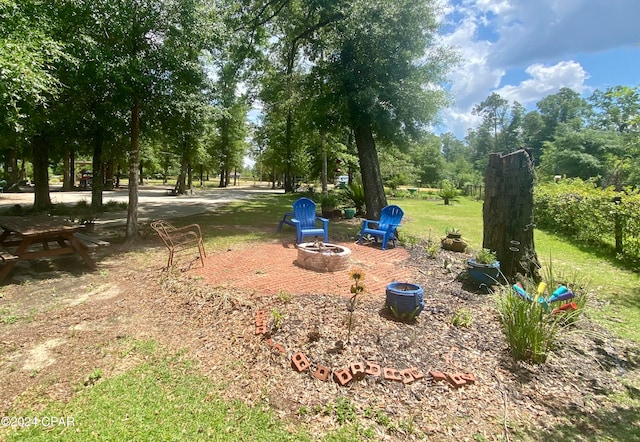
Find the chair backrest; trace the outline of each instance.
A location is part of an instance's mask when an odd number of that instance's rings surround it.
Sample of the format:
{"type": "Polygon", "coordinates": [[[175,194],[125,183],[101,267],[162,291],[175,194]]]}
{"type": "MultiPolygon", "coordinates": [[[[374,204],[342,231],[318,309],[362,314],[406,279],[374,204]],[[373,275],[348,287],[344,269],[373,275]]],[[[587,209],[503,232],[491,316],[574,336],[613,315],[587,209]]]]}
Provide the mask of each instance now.
{"type": "Polygon", "coordinates": [[[404,212],[399,206],[395,205],[389,205],[382,209],[380,218],[377,229],[379,230],[386,231],[393,228],[401,222],[404,212]]]}
{"type": "Polygon", "coordinates": [[[159,220],[160,221],[155,221],[150,224],[152,229],[156,231],[167,247],[171,247],[172,245],[171,232],[175,231],[175,227],[167,221],[159,220]]]}
{"type": "Polygon", "coordinates": [[[304,197],[294,202],[293,205],[294,216],[300,223],[301,228],[304,229],[311,228],[315,227],[316,217],[316,206],[315,202],[308,198],[304,197]]]}

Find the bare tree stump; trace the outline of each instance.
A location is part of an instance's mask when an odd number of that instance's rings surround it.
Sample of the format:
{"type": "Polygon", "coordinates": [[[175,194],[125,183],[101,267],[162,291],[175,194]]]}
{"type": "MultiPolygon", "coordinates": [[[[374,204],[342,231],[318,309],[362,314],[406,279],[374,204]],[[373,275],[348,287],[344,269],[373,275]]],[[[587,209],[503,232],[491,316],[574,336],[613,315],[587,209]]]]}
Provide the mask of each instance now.
{"type": "Polygon", "coordinates": [[[509,281],[514,281],[520,276],[528,277],[540,281],[539,270],[540,266],[534,246],[533,189],[534,184],[533,161],[525,149],[506,154],[491,154],[485,176],[485,195],[483,209],[483,247],[495,251],[500,263],[501,271],[509,281]]]}

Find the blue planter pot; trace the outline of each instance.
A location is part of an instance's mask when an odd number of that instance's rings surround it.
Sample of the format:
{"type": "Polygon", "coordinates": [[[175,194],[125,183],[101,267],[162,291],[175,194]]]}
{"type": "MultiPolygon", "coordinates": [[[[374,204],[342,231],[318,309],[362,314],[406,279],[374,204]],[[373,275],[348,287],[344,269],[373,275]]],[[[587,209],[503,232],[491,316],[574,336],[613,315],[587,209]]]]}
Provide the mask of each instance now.
{"type": "Polygon", "coordinates": [[[396,318],[403,319],[412,319],[416,317],[420,314],[424,307],[423,291],[422,287],[416,284],[399,282],[390,283],[386,288],[386,304],[396,318]]]}
{"type": "Polygon", "coordinates": [[[354,218],[356,211],[356,209],[354,208],[345,208],[344,211],[344,215],[346,219],[350,219],[354,218]]]}
{"type": "Polygon", "coordinates": [[[476,262],[474,259],[469,259],[467,262],[469,275],[476,281],[488,285],[494,285],[499,281],[500,273],[500,262],[496,261],[491,264],[484,264],[476,262]]]}

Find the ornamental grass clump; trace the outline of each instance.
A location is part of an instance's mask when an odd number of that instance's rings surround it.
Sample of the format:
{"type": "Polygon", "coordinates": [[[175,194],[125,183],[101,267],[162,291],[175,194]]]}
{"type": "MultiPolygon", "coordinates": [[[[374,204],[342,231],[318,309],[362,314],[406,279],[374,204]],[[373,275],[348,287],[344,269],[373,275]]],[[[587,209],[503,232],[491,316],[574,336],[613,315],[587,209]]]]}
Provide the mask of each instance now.
{"type": "Polygon", "coordinates": [[[545,362],[550,351],[554,348],[557,335],[562,327],[560,316],[550,315],[541,303],[527,300],[513,293],[512,288],[504,286],[496,292],[496,301],[502,327],[507,339],[510,352],[515,360],[527,360],[537,364],[545,362]]]}
{"type": "Polygon", "coordinates": [[[519,294],[510,286],[501,286],[496,292],[496,304],[503,330],[506,336],[511,354],[516,360],[526,360],[535,363],[543,363],[556,345],[559,335],[566,332],[581,316],[586,304],[586,285],[580,282],[576,274],[568,279],[564,275],[554,272],[551,261],[543,274],[543,282],[525,281],[520,286],[524,294],[519,294]],[[576,295],[572,298],[553,302],[552,294],[560,286],[576,295]]]}

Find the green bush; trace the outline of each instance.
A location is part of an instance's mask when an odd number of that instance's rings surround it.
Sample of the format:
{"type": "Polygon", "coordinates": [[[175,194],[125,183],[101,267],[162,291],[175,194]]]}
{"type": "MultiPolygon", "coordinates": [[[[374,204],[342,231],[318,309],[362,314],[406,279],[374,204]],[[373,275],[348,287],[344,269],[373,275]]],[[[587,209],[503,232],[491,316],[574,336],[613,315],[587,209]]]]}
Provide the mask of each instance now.
{"type": "Polygon", "coordinates": [[[443,200],[445,205],[449,205],[451,201],[455,201],[458,200],[459,196],[458,190],[453,182],[445,179],[442,183],[440,190],[438,192],[438,196],[443,200]]]}
{"type": "Polygon", "coordinates": [[[452,320],[452,325],[459,327],[469,327],[473,320],[473,316],[471,310],[466,308],[462,308],[455,311],[452,320]]]}
{"type": "Polygon", "coordinates": [[[474,259],[477,263],[482,264],[487,264],[487,265],[495,263],[497,259],[496,253],[489,249],[483,248],[476,252],[474,259]]]}
{"type": "Polygon", "coordinates": [[[358,214],[363,214],[365,205],[365,197],[364,188],[362,184],[352,183],[345,189],[344,194],[345,198],[355,207],[358,214]]]}
{"type": "Polygon", "coordinates": [[[627,189],[623,192],[617,192],[611,188],[604,189],[596,187],[595,183],[578,179],[570,179],[555,183],[550,183],[537,185],[534,192],[534,209],[536,226],[555,233],[567,235],[587,244],[613,246],[615,242],[616,220],[621,233],[622,245],[621,254],[633,259],[640,259],[640,190],[627,189]]]}

